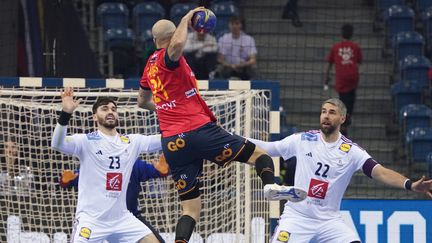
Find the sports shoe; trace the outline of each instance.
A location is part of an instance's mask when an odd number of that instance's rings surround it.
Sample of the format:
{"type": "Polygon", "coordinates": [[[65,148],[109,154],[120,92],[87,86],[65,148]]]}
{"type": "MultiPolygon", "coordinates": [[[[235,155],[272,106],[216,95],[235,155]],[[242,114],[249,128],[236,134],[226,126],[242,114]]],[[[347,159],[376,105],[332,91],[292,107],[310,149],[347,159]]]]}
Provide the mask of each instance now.
{"type": "Polygon", "coordinates": [[[293,202],[298,202],[302,201],[306,198],[307,194],[303,189],[297,187],[287,186],[282,186],[275,184],[268,184],[264,186],[264,195],[267,200],[277,201],[278,200],[285,200],[283,199],[293,202]]]}

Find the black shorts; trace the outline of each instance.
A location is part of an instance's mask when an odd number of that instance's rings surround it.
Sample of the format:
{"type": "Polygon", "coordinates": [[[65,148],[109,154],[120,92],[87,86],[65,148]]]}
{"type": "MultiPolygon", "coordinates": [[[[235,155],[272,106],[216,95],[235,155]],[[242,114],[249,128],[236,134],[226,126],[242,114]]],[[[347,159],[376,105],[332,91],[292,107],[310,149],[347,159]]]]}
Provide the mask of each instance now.
{"type": "Polygon", "coordinates": [[[209,160],[221,166],[223,166],[234,160],[239,153],[244,149],[247,140],[240,136],[229,133],[215,123],[211,122],[195,130],[173,136],[162,138],[162,147],[164,155],[170,167],[172,176],[176,183],[176,188],[181,196],[193,190],[199,186],[198,177],[202,176],[203,160],[209,160]]]}

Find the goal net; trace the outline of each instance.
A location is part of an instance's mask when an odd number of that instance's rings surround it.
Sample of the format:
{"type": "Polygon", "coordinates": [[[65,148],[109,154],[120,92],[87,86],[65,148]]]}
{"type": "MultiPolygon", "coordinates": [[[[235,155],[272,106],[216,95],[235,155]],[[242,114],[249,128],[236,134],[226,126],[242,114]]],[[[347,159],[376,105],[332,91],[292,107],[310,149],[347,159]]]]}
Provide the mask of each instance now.
{"type": "MultiPolygon", "coordinates": [[[[77,169],[80,163],[77,159],[57,152],[50,149],[51,136],[61,109],[60,89],[52,88],[24,88],[1,88],[0,93],[0,131],[1,163],[2,169],[0,175],[0,210],[2,218],[0,229],[0,242],[68,242],[71,234],[77,197],[77,190],[61,188],[57,183],[63,169],[77,169]],[[11,149],[11,143],[16,147],[11,149]]],[[[264,200],[261,182],[251,166],[239,163],[232,163],[223,168],[206,161],[203,172],[202,185],[202,213],[191,242],[251,242],[260,243],[268,240],[268,202],[264,200]]],[[[218,119],[221,126],[227,130],[245,136],[267,140],[269,136],[270,94],[264,90],[226,91],[201,91],[202,95],[218,119]]],[[[99,96],[111,96],[117,100],[120,119],[119,133],[137,133],[148,135],[158,133],[157,119],[154,113],[136,107],[137,90],[118,89],[75,88],[75,97],[84,99],[69,123],[69,134],[91,132],[96,128],[92,120],[91,106],[99,96]]],[[[141,184],[143,189],[140,195],[139,204],[142,211],[142,216],[161,232],[164,238],[172,242],[176,222],[181,212],[178,196],[170,176],[167,178],[151,180],[141,184]]],[[[159,153],[141,155],[148,162],[159,158],[159,153]]]]}

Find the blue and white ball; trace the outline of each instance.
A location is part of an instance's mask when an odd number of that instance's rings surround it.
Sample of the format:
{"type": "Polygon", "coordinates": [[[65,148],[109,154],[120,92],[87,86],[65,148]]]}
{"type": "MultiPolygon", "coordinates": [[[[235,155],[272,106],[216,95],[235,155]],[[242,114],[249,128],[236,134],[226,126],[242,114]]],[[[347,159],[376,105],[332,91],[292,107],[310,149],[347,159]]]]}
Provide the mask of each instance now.
{"type": "Polygon", "coordinates": [[[210,10],[209,9],[206,9],[195,12],[192,18],[192,28],[196,31],[200,33],[208,33],[213,31],[216,25],[216,17],[214,13],[210,10]]]}

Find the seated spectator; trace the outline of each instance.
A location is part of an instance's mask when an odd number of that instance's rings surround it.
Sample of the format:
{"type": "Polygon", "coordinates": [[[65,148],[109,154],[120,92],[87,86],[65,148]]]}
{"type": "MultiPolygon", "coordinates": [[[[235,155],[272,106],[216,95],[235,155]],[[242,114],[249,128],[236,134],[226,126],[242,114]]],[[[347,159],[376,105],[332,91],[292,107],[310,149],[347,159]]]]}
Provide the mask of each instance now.
{"type": "Polygon", "coordinates": [[[189,65],[195,74],[196,78],[202,80],[209,78],[209,73],[214,70],[216,66],[217,48],[217,43],[215,37],[210,34],[194,32],[188,33],[187,40],[184,51],[185,57],[189,65]]]}
{"type": "Polygon", "coordinates": [[[31,171],[30,167],[24,166],[19,165],[19,155],[17,145],[14,137],[10,136],[4,139],[3,153],[1,155],[1,160],[2,170],[0,173],[0,189],[1,195],[29,195],[31,187],[33,180],[33,174],[31,171]]]}
{"type": "Polygon", "coordinates": [[[219,65],[216,73],[216,77],[226,79],[232,77],[237,77],[243,80],[248,80],[254,78],[256,66],[256,59],[257,51],[254,38],[246,34],[242,30],[242,20],[237,16],[230,17],[229,25],[230,33],[225,34],[218,40],[218,61],[219,65]]]}

